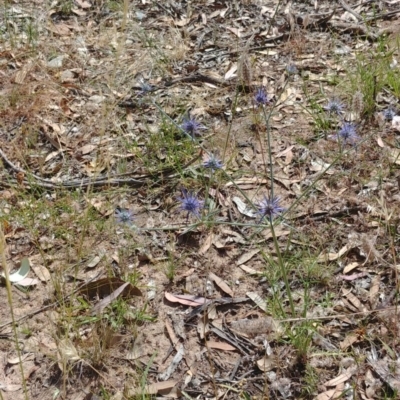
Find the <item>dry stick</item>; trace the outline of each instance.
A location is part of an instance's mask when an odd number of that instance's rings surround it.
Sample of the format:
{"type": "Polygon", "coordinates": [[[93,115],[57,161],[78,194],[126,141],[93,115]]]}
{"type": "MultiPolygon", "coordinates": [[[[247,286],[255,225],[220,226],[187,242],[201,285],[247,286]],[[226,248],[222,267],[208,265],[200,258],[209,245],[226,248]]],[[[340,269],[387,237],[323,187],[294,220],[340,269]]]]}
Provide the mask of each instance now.
{"type": "MultiPolygon", "coordinates": [[[[171,179],[175,176],[171,173],[175,172],[172,167],[151,174],[143,175],[133,178],[124,178],[132,173],[117,174],[114,176],[101,176],[95,179],[87,178],[72,180],[56,183],[50,180],[42,178],[19,167],[9,160],[6,154],[0,149],[0,156],[9,167],[16,172],[24,174],[24,175],[34,179],[37,186],[42,188],[51,190],[62,189],[68,189],[94,187],[110,185],[111,186],[120,186],[124,185],[133,186],[141,186],[147,183],[149,179],[159,177],[171,179]]],[[[200,153],[185,164],[181,169],[185,169],[199,159],[201,153],[200,153]]],[[[30,185],[29,181],[24,180],[24,183],[30,185]]]]}
{"type": "Polygon", "coordinates": [[[364,20],[362,16],[355,11],[343,0],[339,0],[339,2],[341,5],[343,9],[344,9],[351,14],[360,22],[364,23],[364,20]]]}
{"type": "Polygon", "coordinates": [[[10,276],[8,267],[6,259],[6,242],[2,226],[0,223],[0,248],[1,264],[3,268],[5,276],[7,296],[11,317],[11,322],[15,340],[15,344],[18,356],[19,363],[21,375],[23,390],[24,388],[24,396],[26,400],[29,400],[27,389],[24,370],[21,355],[21,351],[19,346],[18,335],[16,326],[16,322],[14,314],[12,296],[12,292],[10,280],[10,276]]]}

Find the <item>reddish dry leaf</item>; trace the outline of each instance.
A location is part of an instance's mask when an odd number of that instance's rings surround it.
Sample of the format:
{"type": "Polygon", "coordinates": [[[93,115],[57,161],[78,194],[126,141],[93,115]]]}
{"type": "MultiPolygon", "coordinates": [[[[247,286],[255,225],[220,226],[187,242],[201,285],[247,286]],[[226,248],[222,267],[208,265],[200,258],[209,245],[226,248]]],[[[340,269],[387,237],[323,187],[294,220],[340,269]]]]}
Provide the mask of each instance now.
{"type": "Polygon", "coordinates": [[[209,275],[210,279],[214,281],[217,286],[227,294],[232,297],[234,296],[233,292],[230,288],[226,283],[226,282],[219,277],[213,273],[211,272],[209,275]]]}
{"type": "Polygon", "coordinates": [[[206,341],[206,347],[209,348],[227,351],[235,351],[236,349],[235,347],[227,343],[223,342],[210,341],[206,341]]]}
{"type": "Polygon", "coordinates": [[[204,298],[199,296],[189,295],[174,295],[170,293],[166,292],[165,293],[165,297],[168,301],[173,302],[177,302],[184,305],[195,307],[205,304],[205,303],[208,300],[204,298]]]}
{"type": "Polygon", "coordinates": [[[357,274],[347,275],[339,275],[338,278],[347,281],[351,281],[362,278],[363,277],[368,276],[368,273],[364,272],[361,272],[357,274]]]}

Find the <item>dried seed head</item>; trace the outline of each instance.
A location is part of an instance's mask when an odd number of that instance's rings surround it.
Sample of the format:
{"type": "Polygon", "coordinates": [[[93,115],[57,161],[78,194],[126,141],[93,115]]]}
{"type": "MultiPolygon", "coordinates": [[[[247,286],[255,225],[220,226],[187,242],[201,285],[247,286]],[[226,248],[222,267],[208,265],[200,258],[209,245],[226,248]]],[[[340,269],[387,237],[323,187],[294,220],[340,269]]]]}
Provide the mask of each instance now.
{"type": "Polygon", "coordinates": [[[359,115],[361,115],[364,109],[364,107],[363,94],[360,92],[362,91],[356,91],[353,96],[352,101],[352,105],[354,112],[358,114],[359,115]]]}
{"type": "Polygon", "coordinates": [[[245,84],[249,86],[251,86],[252,82],[252,71],[251,64],[249,59],[246,54],[242,59],[240,63],[240,76],[245,84]]]}

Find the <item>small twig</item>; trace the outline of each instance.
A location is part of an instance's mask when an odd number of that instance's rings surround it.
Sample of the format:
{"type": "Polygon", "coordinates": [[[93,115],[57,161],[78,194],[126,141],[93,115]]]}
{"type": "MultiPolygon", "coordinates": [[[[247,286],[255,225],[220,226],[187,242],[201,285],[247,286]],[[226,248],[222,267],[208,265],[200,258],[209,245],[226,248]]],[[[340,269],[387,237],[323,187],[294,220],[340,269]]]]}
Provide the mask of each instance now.
{"type": "MultiPolygon", "coordinates": [[[[35,185],[41,188],[50,190],[65,189],[70,189],[107,186],[142,186],[151,182],[152,178],[163,181],[172,179],[177,174],[174,174],[174,169],[170,167],[150,174],[134,177],[124,178],[129,174],[117,174],[113,176],[100,176],[94,179],[90,178],[86,178],[73,180],[69,180],[57,183],[47,179],[42,178],[17,166],[9,160],[6,154],[0,149],[0,156],[9,168],[18,173],[21,173],[29,179],[23,179],[23,184],[29,187],[33,186],[32,179],[35,185]]],[[[201,152],[182,167],[184,169],[191,165],[200,158],[201,152]]]]}
{"type": "Polygon", "coordinates": [[[344,10],[345,10],[351,14],[360,22],[364,23],[364,20],[362,16],[355,11],[343,0],[339,0],[339,2],[344,10]]]}

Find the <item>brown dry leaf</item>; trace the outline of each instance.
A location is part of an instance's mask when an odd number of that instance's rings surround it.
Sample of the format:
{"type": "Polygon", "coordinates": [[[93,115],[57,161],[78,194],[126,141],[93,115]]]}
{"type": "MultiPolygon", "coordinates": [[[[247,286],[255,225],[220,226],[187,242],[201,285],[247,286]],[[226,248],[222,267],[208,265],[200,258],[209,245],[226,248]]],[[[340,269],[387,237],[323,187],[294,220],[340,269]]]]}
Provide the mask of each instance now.
{"type": "Polygon", "coordinates": [[[347,274],[348,273],[354,269],[359,267],[360,265],[360,264],[356,262],[353,262],[347,265],[346,266],[343,270],[343,274],[347,274]]]}
{"type": "Polygon", "coordinates": [[[344,296],[357,310],[363,312],[368,311],[368,310],[355,295],[351,293],[352,292],[344,288],[342,290],[343,297],[344,296]]]}
{"type": "Polygon", "coordinates": [[[259,253],[260,251],[259,249],[255,249],[246,253],[239,257],[239,258],[236,263],[237,266],[239,266],[245,263],[255,256],[255,255],[259,253]]]}
{"type": "Polygon", "coordinates": [[[351,333],[350,334],[346,336],[344,340],[341,342],[340,343],[340,348],[343,350],[345,350],[351,346],[355,343],[359,341],[359,337],[357,334],[351,333]]]}
{"type": "Polygon", "coordinates": [[[16,285],[27,287],[32,286],[39,284],[40,281],[38,279],[32,278],[25,278],[21,280],[17,282],[16,281],[16,285]]]}
{"type": "Polygon", "coordinates": [[[49,271],[45,266],[41,265],[36,265],[31,263],[31,267],[34,272],[37,276],[42,282],[46,282],[50,280],[51,278],[50,272],[49,271]]]}
{"type": "Polygon", "coordinates": [[[104,298],[98,303],[93,307],[92,306],[91,314],[98,314],[100,313],[109,305],[116,299],[117,299],[119,295],[121,295],[125,288],[131,283],[127,282],[123,284],[108,296],[104,298]]]}
{"type": "Polygon", "coordinates": [[[17,72],[15,76],[14,81],[17,84],[23,84],[28,73],[31,69],[33,64],[29,63],[25,65],[24,66],[21,70],[17,72]]]}
{"type": "Polygon", "coordinates": [[[179,341],[179,340],[175,334],[175,333],[170,323],[169,319],[165,319],[165,325],[169,336],[172,344],[174,347],[179,341]]]}
{"type": "Polygon", "coordinates": [[[292,161],[294,155],[292,149],[296,146],[292,145],[290,146],[284,150],[276,154],[275,157],[285,157],[285,159],[284,163],[287,165],[289,165],[292,161]]]}
{"type": "Polygon", "coordinates": [[[83,146],[80,148],[80,152],[83,156],[84,155],[91,153],[93,150],[97,149],[97,146],[89,144],[87,145],[83,146]]]}
{"type": "Polygon", "coordinates": [[[128,389],[128,395],[130,396],[134,396],[138,395],[142,396],[144,392],[145,393],[152,395],[160,394],[161,395],[169,395],[169,394],[173,388],[177,385],[178,381],[174,380],[168,380],[166,381],[158,382],[147,385],[143,389],[139,387],[140,388],[135,388],[136,385],[131,385],[132,389],[128,389]]]}
{"type": "Polygon", "coordinates": [[[333,261],[338,259],[352,248],[351,246],[347,245],[346,245],[339,250],[339,252],[335,253],[324,252],[318,256],[317,261],[318,262],[324,262],[333,261]]]}
{"type": "Polygon", "coordinates": [[[369,300],[371,308],[372,309],[374,309],[377,303],[379,295],[380,289],[381,278],[380,275],[376,275],[372,280],[369,293],[369,300]]]}
{"type": "Polygon", "coordinates": [[[400,116],[394,116],[392,120],[392,128],[398,131],[400,131],[400,116]]]}
{"type": "Polygon", "coordinates": [[[267,309],[267,302],[259,296],[259,294],[255,292],[247,292],[246,295],[260,308],[264,311],[268,310],[267,309]]]}
{"type": "Polygon", "coordinates": [[[207,348],[209,348],[227,351],[236,351],[237,349],[233,346],[227,343],[223,342],[210,341],[206,341],[205,344],[207,348]]]}
{"type": "Polygon", "coordinates": [[[240,334],[252,337],[267,333],[274,333],[279,335],[285,332],[279,322],[275,320],[271,317],[262,317],[264,318],[244,319],[240,319],[236,321],[232,321],[230,325],[231,329],[240,334]]]}
{"type": "Polygon", "coordinates": [[[344,383],[352,377],[354,373],[354,369],[350,369],[345,372],[341,374],[337,377],[332,379],[325,383],[323,384],[326,386],[337,386],[344,383]]]}
{"type": "Polygon", "coordinates": [[[66,36],[70,34],[71,33],[70,29],[68,25],[63,23],[60,23],[56,24],[50,24],[47,29],[54,33],[61,36],[66,36]]]}
{"type": "Polygon", "coordinates": [[[58,365],[61,371],[66,372],[67,370],[67,363],[70,362],[75,362],[80,360],[80,356],[79,356],[77,351],[76,348],[71,340],[67,338],[68,339],[63,339],[59,341],[57,348],[58,348],[58,365]]]}
{"type": "Polygon", "coordinates": [[[257,214],[255,209],[254,211],[254,208],[247,206],[239,197],[235,196],[233,197],[232,198],[232,202],[234,202],[235,203],[237,207],[239,212],[244,215],[249,216],[247,217],[254,218],[257,214]]]}
{"type": "Polygon", "coordinates": [[[267,372],[272,370],[272,369],[276,368],[276,363],[272,357],[265,355],[264,357],[258,360],[257,361],[256,363],[258,368],[263,372],[267,372]]]}
{"type": "Polygon", "coordinates": [[[92,6],[89,2],[82,0],[75,0],[75,4],[76,3],[83,9],[87,9],[92,7],[92,6]]]}
{"type": "Polygon", "coordinates": [[[318,395],[316,398],[316,400],[332,400],[340,398],[342,398],[343,391],[344,385],[341,385],[336,388],[331,390],[329,390],[319,394],[318,395]]]}
{"type": "Polygon", "coordinates": [[[242,36],[241,34],[241,30],[243,29],[239,28],[227,27],[225,28],[234,34],[238,37],[240,38],[242,36]]]}
{"type": "Polygon", "coordinates": [[[245,272],[251,275],[261,275],[262,273],[261,271],[257,271],[252,268],[247,266],[243,264],[238,267],[240,268],[245,272]]]}
{"type": "MultiPolygon", "coordinates": [[[[274,232],[276,237],[278,238],[284,236],[288,236],[291,232],[290,230],[286,230],[281,226],[277,226],[279,227],[275,227],[275,231],[274,232]]],[[[273,234],[271,230],[266,230],[264,236],[265,239],[271,239],[273,238],[273,234]]]]}
{"type": "Polygon", "coordinates": [[[0,390],[4,392],[13,392],[21,390],[22,386],[23,385],[17,384],[7,384],[0,382],[0,390]]]}
{"type": "Polygon", "coordinates": [[[202,305],[206,303],[207,299],[204,298],[199,296],[189,295],[174,295],[170,293],[166,292],[165,293],[165,297],[168,301],[173,302],[177,302],[184,305],[195,307],[202,305]]]}
{"type": "MultiPolygon", "coordinates": [[[[103,298],[109,295],[127,282],[115,277],[106,277],[98,280],[89,282],[81,287],[80,286],[79,293],[86,296],[90,299],[99,298],[103,298]]],[[[137,288],[130,284],[124,287],[124,291],[123,295],[129,298],[133,296],[142,296],[141,291],[137,288]]]]}
{"type": "Polygon", "coordinates": [[[208,313],[206,313],[204,318],[199,318],[197,324],[197,331],[199,335],[199,337],[203,340],[210,331],[210,328],[208,320],[208,313]]]}
{"type": "MultiPolygon", "coordinates": [[[[400,150],[396,149],[390,149],[389,152],[389,158],[391,162],[395,164],[400,165],[400,150]]],[[[400,117],[398,117],[399,119],[399,129],[398,129],[400,132],[400,117]]]]}
{"type": "Polygon", "coordinates": [[[181,27],[185,26],[190,23],[190,18],[184,18],[178,21],[176,20],[174,20],[174,24],[177,26],[181,27]]]}
{"type": "Polygon", "coordinates": [[[254,177],[250,178],[244,178],[238,179],[233,182],[229,182],[225,184],[225,187],[237,186],[241,187],[244,185],[250,185],[253,187],[259,186],[270,182],[269,180],[265,179],[261,179],[257,177],[254,177]]]}
{"type": "Polygon", "coordinates": [[[214,236],[213,233],[210,233],[207,237],[204,242],[200,248],[198,252],[200,255],[204,255],[209,249],[210,248],[213,241],[214,236]]]}
{"type": "Polygon", "coordinates": [[[234,296],[233,292],[230,287],[226,284],[226,282],[216,275],[214,273],[210,272],[209,274],[209,278],[214,281],[217,286],[223,291],[227,294],[232,297],[234,296]]]}
{"type": "Polygon", "coordinates": [[[381,136],[378,135],[377,139],[376,140],[379,147],[384,148],[385,146],[385,145],[381,137],[381,136]]]}

